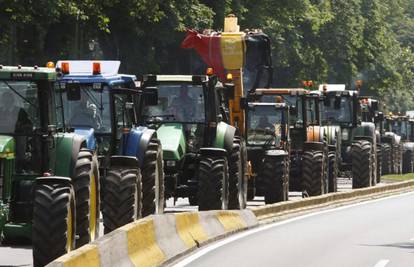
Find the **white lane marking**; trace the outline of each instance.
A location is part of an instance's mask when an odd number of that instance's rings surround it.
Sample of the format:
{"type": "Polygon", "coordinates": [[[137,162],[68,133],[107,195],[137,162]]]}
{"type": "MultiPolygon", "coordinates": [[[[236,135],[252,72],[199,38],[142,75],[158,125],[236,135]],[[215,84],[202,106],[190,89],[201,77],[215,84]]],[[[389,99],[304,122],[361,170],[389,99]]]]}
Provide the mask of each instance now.
{"type": "Polygon", "coordinates": [[[230,237],[207,246],[207,247],[201,249],[195,253],[185,258],[181,261],[173,265],[175,267],[183,267],[188,265],[192,262],[208,253],[225,245],[235,241],[260,232],[265,231],[269,229],[307,218],[319,215],[333,212],[348,209],[353,207],[365,205],[382,201],[414,194],[414,192],[410,192],[377,199],[367,201],[353,204],[332,209],[320,211],[296,217],[279,222],[274,223],[257,228],[236,234],[230,237]]]}
{"type": "Polygon", "coordinates": [[[373,267],[384,267],[391,261],[387,259],[381,259],[381,260],[377,262],[377,264],[373,267]]]}

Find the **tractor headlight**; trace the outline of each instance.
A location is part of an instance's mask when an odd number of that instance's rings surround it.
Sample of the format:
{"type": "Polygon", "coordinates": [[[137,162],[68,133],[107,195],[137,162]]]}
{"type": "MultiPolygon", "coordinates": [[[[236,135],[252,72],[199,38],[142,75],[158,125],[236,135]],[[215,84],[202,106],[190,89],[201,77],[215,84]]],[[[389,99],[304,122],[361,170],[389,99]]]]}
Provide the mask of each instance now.
{"type": "Polygon", "coordinates": [[[349,138],[349,129],[343,129],[342,132],[342,140],[348,140],[349,138]]]}
{"type": "Polygon", "coordinates": [[[171,160],[167,160],[166,162],[166,166],[169,167],[175,167],[176,165],[176,161],[171,160]]]}

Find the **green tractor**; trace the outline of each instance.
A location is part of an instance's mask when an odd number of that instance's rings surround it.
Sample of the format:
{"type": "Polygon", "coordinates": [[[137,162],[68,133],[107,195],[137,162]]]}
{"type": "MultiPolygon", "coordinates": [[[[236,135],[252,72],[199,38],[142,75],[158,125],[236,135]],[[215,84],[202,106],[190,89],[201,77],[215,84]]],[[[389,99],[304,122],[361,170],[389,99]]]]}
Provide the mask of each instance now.
{"type": "Polygon", "coordinates": [[[255,196],[264,196],[265,204],[270,204],[282,201],[287,201],[289,193],[289,165],[290,161],[289,114],[289,108],[286,103],[266,102],[260,101],[261,89],[257,89],[256,93],[251,93],[242,105],[246,112],[246,128],[245,126],[248,156],[252,168],[252,172],[255,182],[255,196]]]}
{"type": "Polygon", "coordinates": [[[92,169],[92,152],[86,148],[86,140],[81,136],[67,132],[64,122],[61,97],[54,88],[60,86],[56,81],[57,75],[54,68],[25,67],[12,67],[0,66],[0,95],[2,115],[0,121],[0,234],[5,242],[14,242],[24,239],[32,240],[34,265],[41,266],[79,246],[75,237],[77,228],[86,228],[80,239],[92,240],[98,234],[99,194],[99,183],[94,179],[92,169]]]}
{"type": "Polygon", "coordinates": [[[384,117],[381,127],[381,141],[384,145],[382,153],[382,166],[383,174],[402,174],[402,160],[403,154],[402,139],[400,135],[394,132],[397,131],[393,129],[394,122],[396,118],[392,113],[384,117]]]}
{"type": "Polygon", "coordinates": [[[414,157],[414,146],[412,134],[412,128],[411,130],[412,122],[411,124],[408,116],[397,115],[399,116],[392,116],[392,118],[388,118],[388,124],[389,130],[395,134],[401,137],[401,143],[400,147],[402,148],[401,163],[401,169],[400,173],[413,173],[414,157]]]}
{"type": "Polygon", "coordinates": [[[345,90],[345,85],[337,84],[320,84],[318,92],[323,98],[323,110],[321,114],[323,125],[336,126],[338,130],[338,141],[340,140],[341,153],[338,163],[339,169],[342,174],[353,178],[353,188],[367,187],[376,184],[377,180],[377,146],[376,142],[377,138],[375,124],[372,122],[361,122],[361,111],[359,91],[345,90]]]}
{"type": "Polygon", "coordinates": [[[157,135],[163,146],[166,198],[188,197],[191,205],[198,205],[199,210],[205,210],[235,208],[243,205],[240,201],[239,188],[242,177],[242,171],[240,145],[240,140],[237,136],[236,128],[226,123],[228,115],[224,106],[225,98],[231,97],[234,92],[234,85],[230,83],[224,84],[219,83],[216,76],[145,75],[142,84],[143,89],[156,87],[158,92],[158,105],[148,107],[137,113],[143,115],[141,119],[143,123],[157,130],[157,135]]]}

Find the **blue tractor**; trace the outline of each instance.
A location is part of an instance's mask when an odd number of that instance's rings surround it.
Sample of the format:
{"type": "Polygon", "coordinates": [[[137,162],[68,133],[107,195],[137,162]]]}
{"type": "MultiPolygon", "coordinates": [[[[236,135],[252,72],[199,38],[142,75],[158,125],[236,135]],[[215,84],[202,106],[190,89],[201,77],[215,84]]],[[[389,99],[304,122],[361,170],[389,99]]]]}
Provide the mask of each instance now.
{"type": "Polygon", "coordinates": [[[107,233],[142,216],[163,213],[164,207],[164,178],[162,149],[155,130],[137,125],[137,115],[138,105],[152,105],[157,104],[157,91],[150,88],[141,91],[135,75],[118,74],[120,61],[59,61],[56,66],[61,75],[58,90],[62,90],[63,106],[66,125],[76,133],[85,137],[87,141],[87,147],[94,152],[96,165],[100,167],[96,177],[100,177],[100,194],[102,203],[101,207],[104,225],[104,232],[107,233]]]}

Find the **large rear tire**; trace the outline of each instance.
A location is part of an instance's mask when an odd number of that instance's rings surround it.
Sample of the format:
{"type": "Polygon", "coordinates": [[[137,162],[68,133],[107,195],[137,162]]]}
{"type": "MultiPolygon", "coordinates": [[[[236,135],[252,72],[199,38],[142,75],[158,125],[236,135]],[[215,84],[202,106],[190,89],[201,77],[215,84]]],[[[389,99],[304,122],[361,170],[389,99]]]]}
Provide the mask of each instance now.
{"type": "Polygon", "coordinates": [[[369,141],[363,140],[358,140],[352,144],[351,152],[352,162],[352,182],[353,188],[362,188],[371,186],[372,178],[372,173],[373,175],[372,168],[373,164],[372,163],[373,158],[371,154],[372,152],[372,145],[369,141]]]}
{"type": "Polygon", "coordinates": [[[323,184],[324,174],[324,160],[323,151],[304,151],[302,162],[302,172],[303,170],[302,179],[303,177],[302,185],[303,191],[306,191],[308,196],[313,196],[322,195],[324,188],[323,190],[324,182],[323,184]]]}
{"type": "Polygon", "coordinates": [[[227,159],[222,157],[206,157],[201,157],[199,164],[199,176],[198,199],[198,205],[200,211],[207,210],[216,210],[227,209],[228,205],[228,167],[227,159]]]}
{"type": "Polygon", "coordinates": [[[124,225],[134,221],[141,217],[142,202],[141,178],[139,169],[127,169],[120,166],[113,166],[108,171],[104,183],[105,185],[103,209],[103,216],[104,232],[106,234],[124,225]]]}
{"type": "Polygon", "coordinates": [[[328,154],[328,173],[329,177],[328,186],[328,192],[337,192],[337,177],[338,171],[337,156],[336,151],[330,151],[328,154]]]}
{"type": "Polygon", "coordinates": [[[32,243],[33,251],[33,262],[35,267],[40,266],[44,266],[60,256],[69,252],[75,248],[75,237],[76,213],[74,192],[70,186],[57,183],[51,184],[40,184],[35,187],[33,217],[32,243]]]}
{"type": "Polygon", "coordinates": [[[380,182],[383,171],[382,162],[382,144],[378,144],[377,142],[377,156],[376,160],[377,164],[377,174],[376,179],[377,177],[376,183],[378,183],[380,182]]]}
{"type": "Polygon", "coordinates": [[[403,156],[403,160],[402,173],[404,174],[408,173],[412,173],[413,171],[413,151],[409,149],[408,149],[404,151],[403,156]]]}
{"type": "Polygon", "coordinates": [[[76,210],[76,233],[78,237],[76,241],[76,247],[78,248],[94,240],[98,236],[99,232],[99,179],[96,175],[96,170],[93,169],[93,156],[91,151],[84,149],[82,149],[79,153],[74,172],[73,182],[75,194],[76,210]]]}
{"type": "Polygon", "coordinates": [[[144,163],[142,167],[142,197],[142,216],[144,217],[153,214],[162,214],[164,211],[164,181],[163,160],[163,156],[161,147],[160,143],[157,139],[153,138],[150,142],[145,153],[144,159],[144,163]]]}
{"type": "Polygon", "coordinates": [[[264,190],[264,194],[265,204],[272,204],[277,202],[286,201],[287,191],[286,193],[287,185],[286,187],[287,179],[287,169],[285,157],[265,157],[262,166],[260,175],[262,178],[264,190]]]}
{"type": "Polygon", "coordinates": [[[228,209],[240,209],[239,194],[239,190],[241,187],[240,182],[241,184],[243,174],[242,167],[241,157],[240,144],[235,142],[230,156],[229,165],[229,196],[228,209]]]}
{"type": "MultiPolygon", "coordinates": [[[[382,157],[382,174],[384,175],[393,173],[392,172],[392,163],[391,156],[392,158],[391,151],[391,147],[389,144],[385,143],[383,143],[382,145],[381,143],[381,147],[382,153],[381,151],[382,157]]],[[[379,180],[378,182],[380,182],[379,180]]]]}

